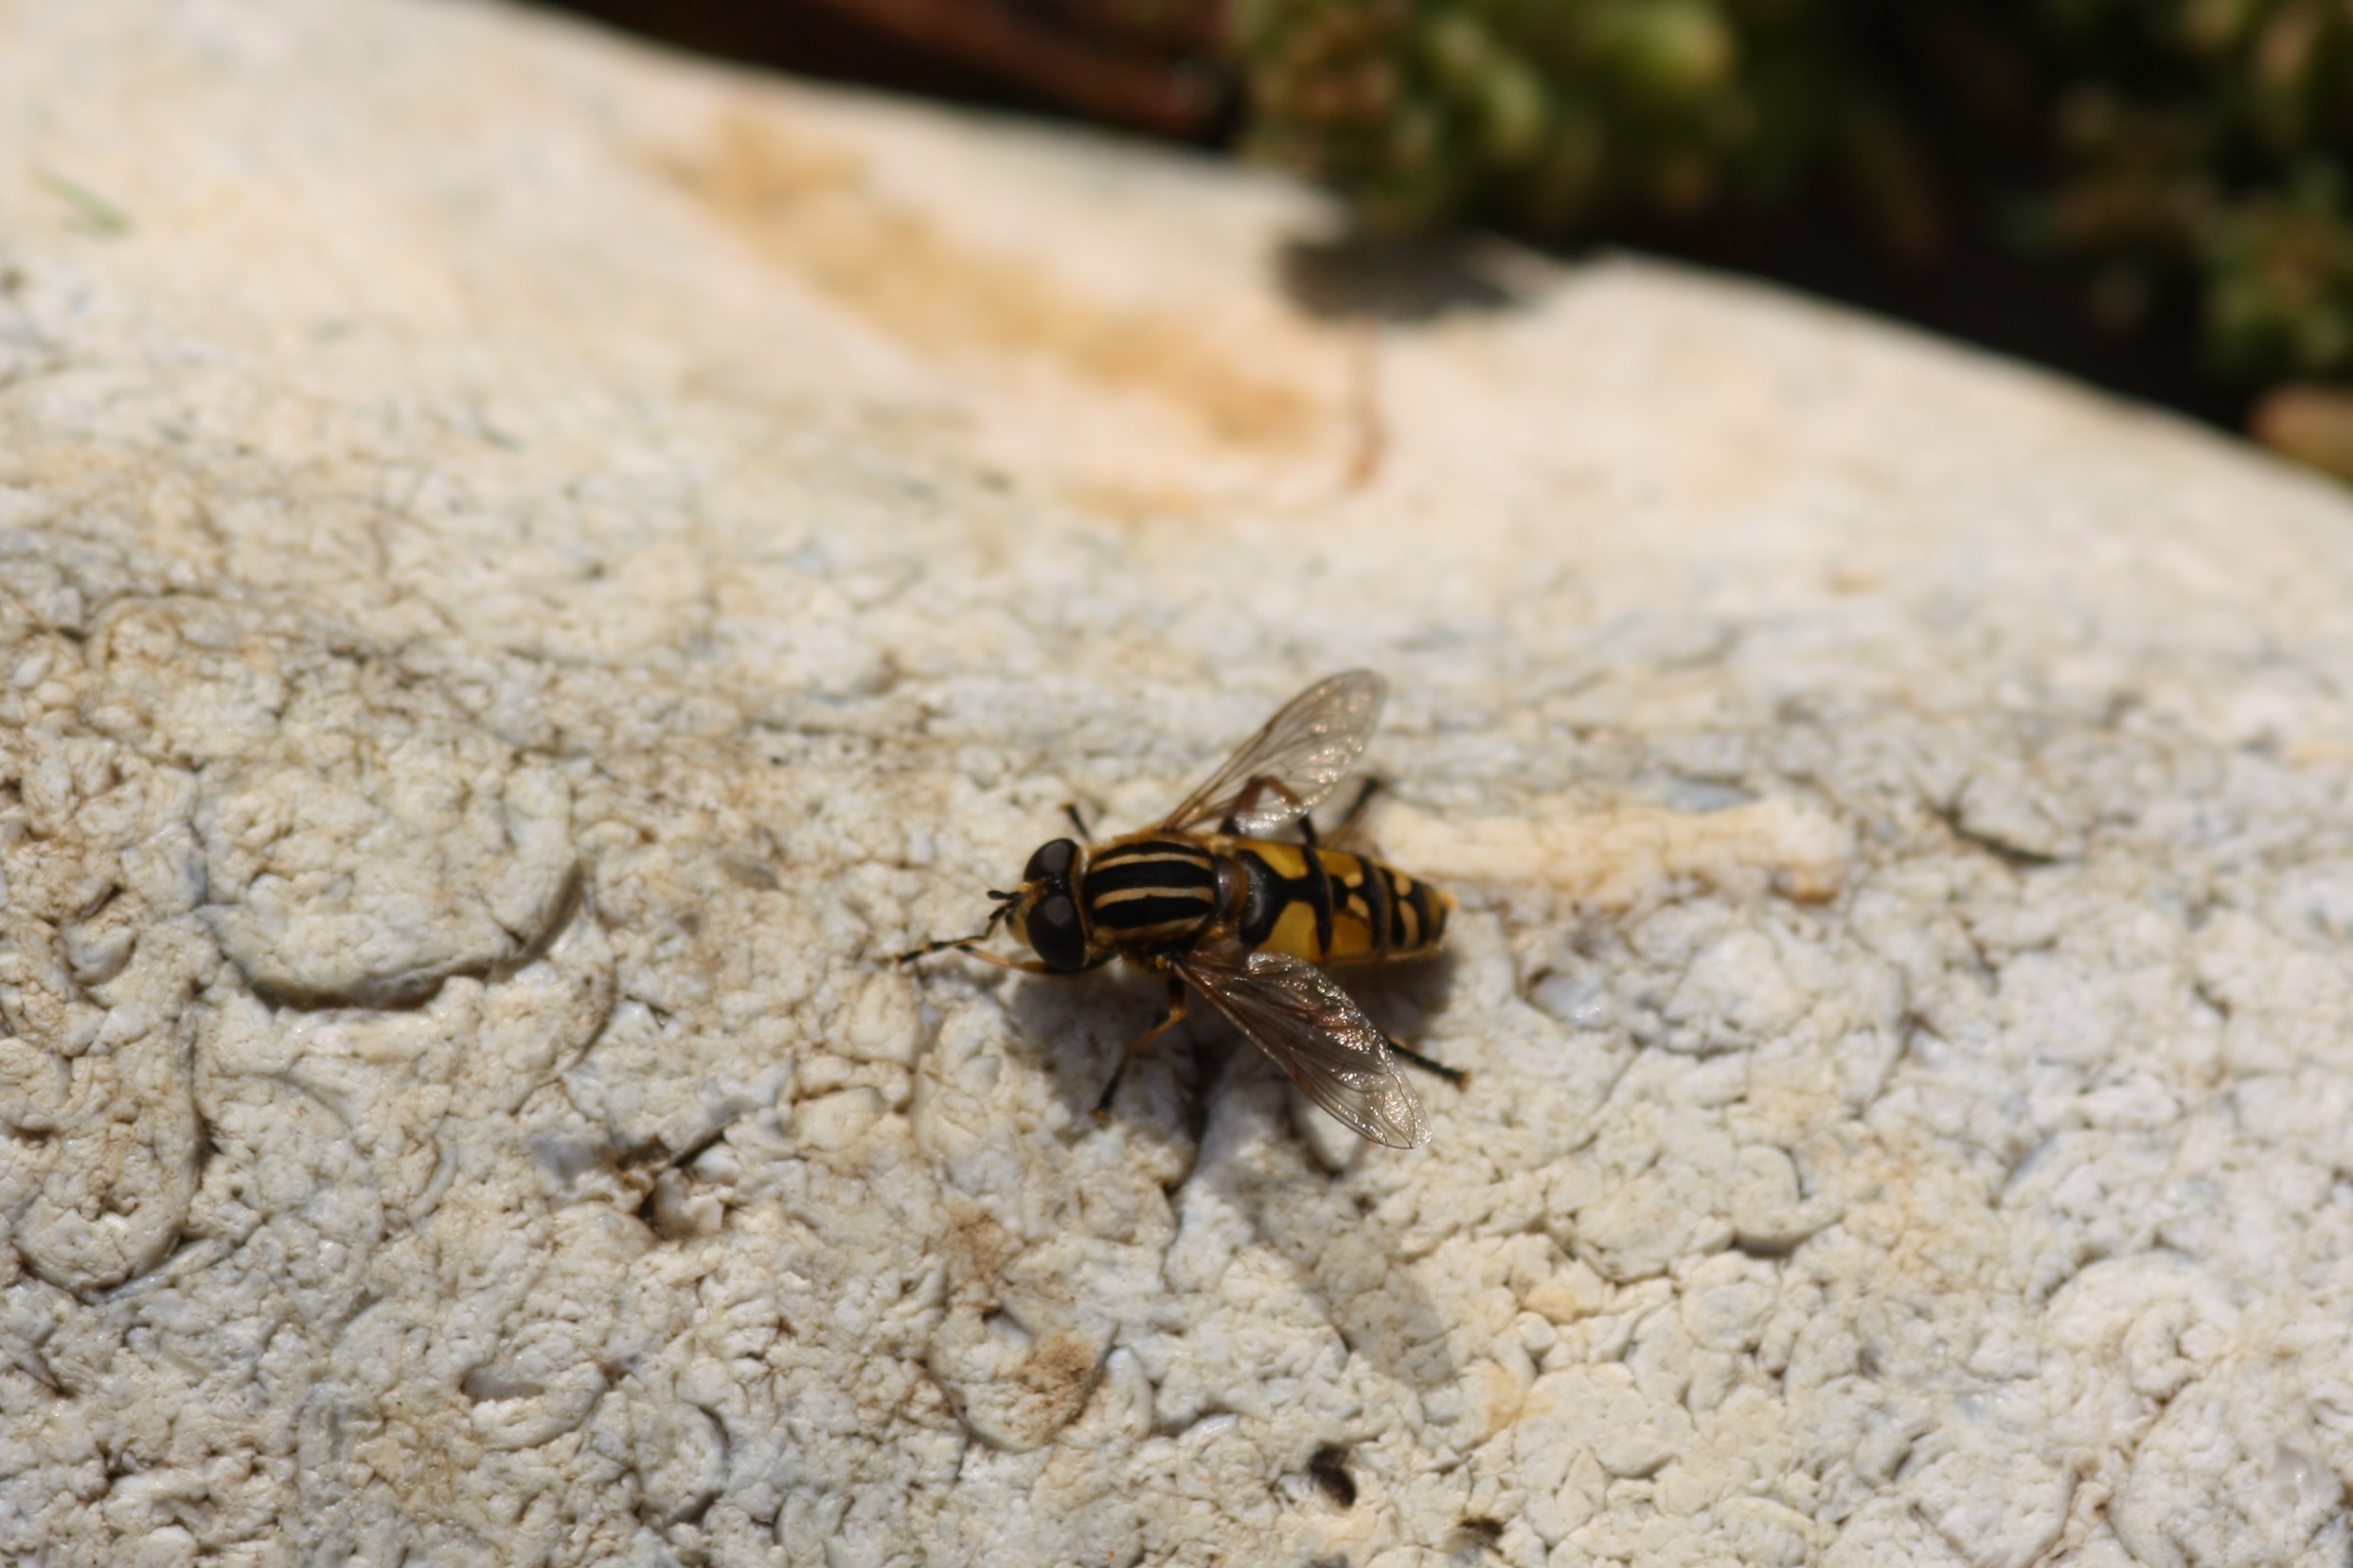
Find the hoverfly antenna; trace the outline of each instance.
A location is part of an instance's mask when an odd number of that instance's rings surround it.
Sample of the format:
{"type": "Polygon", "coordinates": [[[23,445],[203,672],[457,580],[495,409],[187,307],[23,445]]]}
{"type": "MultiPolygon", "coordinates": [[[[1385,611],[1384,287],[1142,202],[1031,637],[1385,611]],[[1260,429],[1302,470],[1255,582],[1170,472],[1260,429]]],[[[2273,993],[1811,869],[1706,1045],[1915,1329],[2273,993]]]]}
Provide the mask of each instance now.
{"type": "Polygon", "coordinates": [[[992,892],[989,895],[998,901],[989,913],[981,932],[969,936],[936,940],[897,955],[894,962],[904,964],[933,953],[953,949],[968,951],[993,935],[999,924],[1008,918],[1012,911],[1012,902],[1019,895],[992,892]]]}

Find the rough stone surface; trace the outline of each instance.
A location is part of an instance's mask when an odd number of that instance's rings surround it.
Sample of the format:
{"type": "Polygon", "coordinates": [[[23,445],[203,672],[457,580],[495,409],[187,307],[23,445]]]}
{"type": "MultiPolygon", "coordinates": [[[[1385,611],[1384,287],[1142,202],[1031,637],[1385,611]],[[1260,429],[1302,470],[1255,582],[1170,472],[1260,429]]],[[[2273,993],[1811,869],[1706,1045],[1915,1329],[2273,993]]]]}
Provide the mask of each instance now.
{"type": "Polygon", "coordinates": [[[1497,253],[1383,277],[1354,270],[1308,196],[1135,151],[699,69],[517,13],[377,0],[17,0],[0,13],[0,1559],[74,1563],[1480,1564],[2342,1564],[2353,1537],[2353,505],[2216,440],[2007,367],[1795,302],[1626,261],[1565,271],[1497,253]],[[1387,1019],[1475,1078],[1427,1092],[1434,1143],[1402,1156],[1347,1139],[1214,1029],[1147,1058],[1106,1126],[1086,1112],[1152,987],[882,962],[917,938],[965,930],[1073,797],[1116,827],[1150,819],[1290,690],[1355,663],[1393,677],[1383,848],[1464,897],[1453,960],[1367,986],[1387,1019]]]}

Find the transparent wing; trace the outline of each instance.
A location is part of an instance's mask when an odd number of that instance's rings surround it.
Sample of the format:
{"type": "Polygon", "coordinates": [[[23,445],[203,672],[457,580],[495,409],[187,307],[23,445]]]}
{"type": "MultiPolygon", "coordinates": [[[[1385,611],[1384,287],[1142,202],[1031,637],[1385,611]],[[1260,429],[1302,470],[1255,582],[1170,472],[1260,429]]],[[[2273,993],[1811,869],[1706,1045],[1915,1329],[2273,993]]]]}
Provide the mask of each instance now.
{"type": "Polygon", "coordinates": [[[1377,726],[1386,694],[1386,681],[1369,670],[1352,670],[1328,678],[1294,698],[1207,780],[1158,826],[1177,831],[1234,817],[1241,833],[1263,837],[1309,812],[1352,769],[1377,726]]]}
{"type": "Polygon", "coordinates": [[[1195,952],[1172,960],[1177,972],[1244,1035],[1283,1067],[1311,1100],[1361,1135],[1397,1149],[1419,1147],[1430,1137],[1426,1116],[1381,1035],[1341,989],[1319,971],[1292,957],[1265,952],[1195,952]]]}

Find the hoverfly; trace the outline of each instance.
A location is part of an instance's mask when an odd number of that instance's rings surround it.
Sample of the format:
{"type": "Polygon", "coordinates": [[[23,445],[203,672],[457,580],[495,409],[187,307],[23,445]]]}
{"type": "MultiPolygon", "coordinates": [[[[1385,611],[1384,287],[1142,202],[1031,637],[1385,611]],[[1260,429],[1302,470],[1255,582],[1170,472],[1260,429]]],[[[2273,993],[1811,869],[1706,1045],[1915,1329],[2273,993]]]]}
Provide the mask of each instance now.
{"type": "Polygon", "coordinates": [[[1375,728],[1387,690],[1380,675],[1358,669],[1330,677],[1296,696],[1183,803],[1154,826],[1090,847],[1072,838],[1055,838],[1030,856],[1018,891],[989,893],[997,903],[979,934],[934,942],[899,956],[901,963],[951,948],[1025,972],[1077,973],[1121,956],[1168,977],[1168,1013],[1129,1046],[1096,1107],[1108,1110],[1129,1060],[1186,1016],[1189,988],[1280,1065],[1315,1103],[1365,1138],[1399,1149],[1420,1146],[1430,1135],[1423,1108],[1397,1067],[1400,1058],[1460,1086],[1468,1075],[1417,1055],[1374,1026],[1346,992],[1314,967],[1425,955],[1439,947],[1454,898],[1371,858],[1339,848],[1362,818],[1369,783],[1328,842],[1319,842],[1308,814],[1355,765],[1375,728]],[[978,951],[1002,923],[1038,954],[1034,962],[978,951]],[[1304,843],[1267,837],[1296,822],[1304,843]]]}

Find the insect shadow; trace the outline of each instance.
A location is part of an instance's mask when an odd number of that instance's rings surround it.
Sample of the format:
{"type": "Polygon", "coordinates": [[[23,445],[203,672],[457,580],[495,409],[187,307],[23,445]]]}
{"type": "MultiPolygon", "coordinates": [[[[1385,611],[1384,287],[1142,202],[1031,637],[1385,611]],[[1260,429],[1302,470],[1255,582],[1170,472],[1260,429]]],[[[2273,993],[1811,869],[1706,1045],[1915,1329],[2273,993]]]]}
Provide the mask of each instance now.
{"type": "MultiPolygon", "coordinates": [[[[1375,1162],[1417,1156],[1364,1143],[1344,1171],[1332,1172],[1302,1129],[1325,1114],[1287,1090],[1290,1113],[1275,1137],[1221,1138],[1211,1126],[1222,1099],[1283,1083],[1280,1068],[1203,1008],[1138,1060],[1111,1113],[1112,1120],[1179,1117],[1202,1155],[1169,1192],[1171,1205],[1182,1204],[1184,1187],[1199,1183],[1248,1218],[1255,1242],[1270,1247],[1290,1265],[1302,1288],[1326,1303],[1331,1325],[1352,1354],[1365,1357],[1375,1369],[1425,1396],[1454,1385],[1460,1371],[1447,1346],[1448,1322],[1407,1267],[1382,1261],[1392,1245],[1370,1211],[1374,1199],[1355,1178],[1375,1162]]],[[[1091,1128],[1100,1088],[1131,1039],[1161,1011],[1166,989],[1157,976],[1114,967],[1074,986],[1053,977],[1024,978],[1007,1003],[1016,1027],[1040,1057],[1077,1135],[1091,1128]]],[[[1453,986],[1454,956],[1441,953],[1396,964],[1331,971],[1379,1026],[1410,1040],[1444,1007],[1453,986]]],[[[1434,1104],[1461,1092],[1443,1081],[1417,1073],[1417,1090],[1434,1104]]]]}

